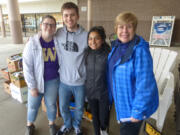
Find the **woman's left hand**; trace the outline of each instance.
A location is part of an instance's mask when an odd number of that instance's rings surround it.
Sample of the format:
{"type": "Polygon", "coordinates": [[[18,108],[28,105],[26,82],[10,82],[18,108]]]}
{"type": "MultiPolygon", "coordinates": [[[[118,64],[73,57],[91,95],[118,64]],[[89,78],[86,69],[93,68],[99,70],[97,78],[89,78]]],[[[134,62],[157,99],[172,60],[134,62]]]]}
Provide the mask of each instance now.
{"type": "Polygon", "coordinates": [[[138,122],[141,121],[132,117],[131,118],[131,122],[138,122]]]}

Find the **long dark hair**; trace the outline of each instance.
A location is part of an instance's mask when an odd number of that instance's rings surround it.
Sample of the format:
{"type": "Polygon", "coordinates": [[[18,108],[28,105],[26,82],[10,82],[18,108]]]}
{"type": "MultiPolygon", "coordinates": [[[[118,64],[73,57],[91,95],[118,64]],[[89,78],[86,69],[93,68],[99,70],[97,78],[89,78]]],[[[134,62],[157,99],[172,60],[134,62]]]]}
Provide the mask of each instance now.
{"type": "Polygon", "coordinates": [[[100,36],[103,42],[105,42],[106,38],[106,36],[104,28],[101,26],[95,26],[91,28],[88,33],[88,39],[91,32],[97,32],[100,36]]]}
{"type": "Polygon", "coordinates": [[[97,32],[101,38],[103,42],[102,47],[105,47],[110,49],[108,43],[106,41],[106,37],[105,28],[104,30],[103,26],[95,26],[93,27],[89,30],[88,35],[87,44],[88,42],[89,36],[91,32],[97,32]]]}

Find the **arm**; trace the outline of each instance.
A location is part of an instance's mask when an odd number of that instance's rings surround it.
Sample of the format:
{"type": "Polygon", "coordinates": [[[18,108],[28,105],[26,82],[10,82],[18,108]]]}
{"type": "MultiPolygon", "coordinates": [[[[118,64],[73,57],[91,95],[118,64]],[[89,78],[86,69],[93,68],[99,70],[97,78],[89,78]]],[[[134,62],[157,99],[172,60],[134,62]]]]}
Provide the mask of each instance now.
{"type": "Polygon", "coordinates": [[[25,80],[29,89],[32,90],[32,95],[37,95],[38,89],[37,91],[36,81],[34,75],[34,61],[32,45],[32,41],[28,41],[28,42],[25,47],[23,53],[23,71],[25,80]]]}
{"type": "Polygon", "coordinates": [[[134,87],[135,85],[135,93],[132,108],[132,112],[131,117],[132,115],[132,121],[141,120],[148,118],[151,114],[148,112],[151,112],[157,109],[158,103],[158,92],[156,82],[154,76],[153,69],[152,58],[148,47],[141,47],[137,48],[134,58],[134,68],[135,82],[134,87]]]}
{"type": "Polygon", "coordinates": [[[108,60],[108,56],[107,54],[107,58],[106,71],[106,83],[108,91],[108,95],[110,107],[111,108],[114,101],[113,100],[113,94],[111,89],[110,88],[110,82],[109,82],[111,78],[109,78],[109,74],[108,63],[109,65],[108,60]]]}

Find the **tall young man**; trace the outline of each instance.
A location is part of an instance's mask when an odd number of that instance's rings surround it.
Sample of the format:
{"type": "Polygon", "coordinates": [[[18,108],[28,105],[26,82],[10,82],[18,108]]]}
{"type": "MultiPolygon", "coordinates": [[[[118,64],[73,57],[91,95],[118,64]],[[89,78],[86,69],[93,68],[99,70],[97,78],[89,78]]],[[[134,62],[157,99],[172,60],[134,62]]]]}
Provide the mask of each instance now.
{"type": "Polygon", "coordinates": [[[79,19],[79,10],[76,4],[75,4],[71,2],[66,2],[62,7],[61,11],[64,24],[64,27],[59,29],[56,34],[58,41],[58,48],[57,50],[59,58],[60,70],[59,69],[60,77],[59,97],[60,105],[60,109],[62,117],[64,121],[64,124],[60,129],[57,134],[58,135],[62,135],[69,131],[72,127],[74,128],[76,135],[82,135],[82,131],[80,129],[80,124],[82,119],[85,93],[84,92],[84,86],[86,75],[84,60],[84,51],[87,46],[87,32],[77,23],[79,19]],[[74,116],[72,119],[69,108],[70,100],[72,95],[74,96],[76,109],[75,110],[74,116]]]}

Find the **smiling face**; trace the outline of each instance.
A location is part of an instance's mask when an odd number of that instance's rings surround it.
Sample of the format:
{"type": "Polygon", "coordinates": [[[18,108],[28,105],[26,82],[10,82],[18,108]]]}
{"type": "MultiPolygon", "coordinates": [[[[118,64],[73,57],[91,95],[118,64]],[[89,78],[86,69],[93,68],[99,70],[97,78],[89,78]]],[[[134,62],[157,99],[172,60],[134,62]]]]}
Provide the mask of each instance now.
{"type": "Polygon", "coordinates": [[[97,50],[97,49],[101,48],[101,47],[103,43],[102,39],[98,33],[96,32],[91,32],[89,35],[88,39],[88,43],[89,47],[93,50],[97,50]]]}
{"type": "Polygon", "coordinates": [[[130,41],[134,38],[135,35],[138,22],[138,21],[137,17],[132,13],[130,12],[123,12],[121,13],[116,17],[115,22],[115,33],[116,33],[118,38],[122,43],[126,43],[130,41]]]}
{"type": "Polygon", "coordinates": [[[123,43],[126,43],[130,41],[134,38],[135,33],[132,23],[127,24],[121,25],[119,24],[117,27],[117,36],[119,40],[123,43]]]}
{"type": "Polygon", "coordinates": [[[78,14],[74,8],[70,8],[72,9],[64,9],[62,14],[64,15],[62,15],[63,21],[69,31],[73,32],[77,29],[78,25],[77,27],[77,23],[79,19],[79,18],[78,14]]]}
{"type": "Polygon", "coordinates": [[[41,24],[40,25],[41,30],[42,34],[42,38],[46,41],[47,39],[47,41],[52,39],[53,36],[56,31],[56,24],[54,20],[50,18],[45,18],[41,24]]]}

